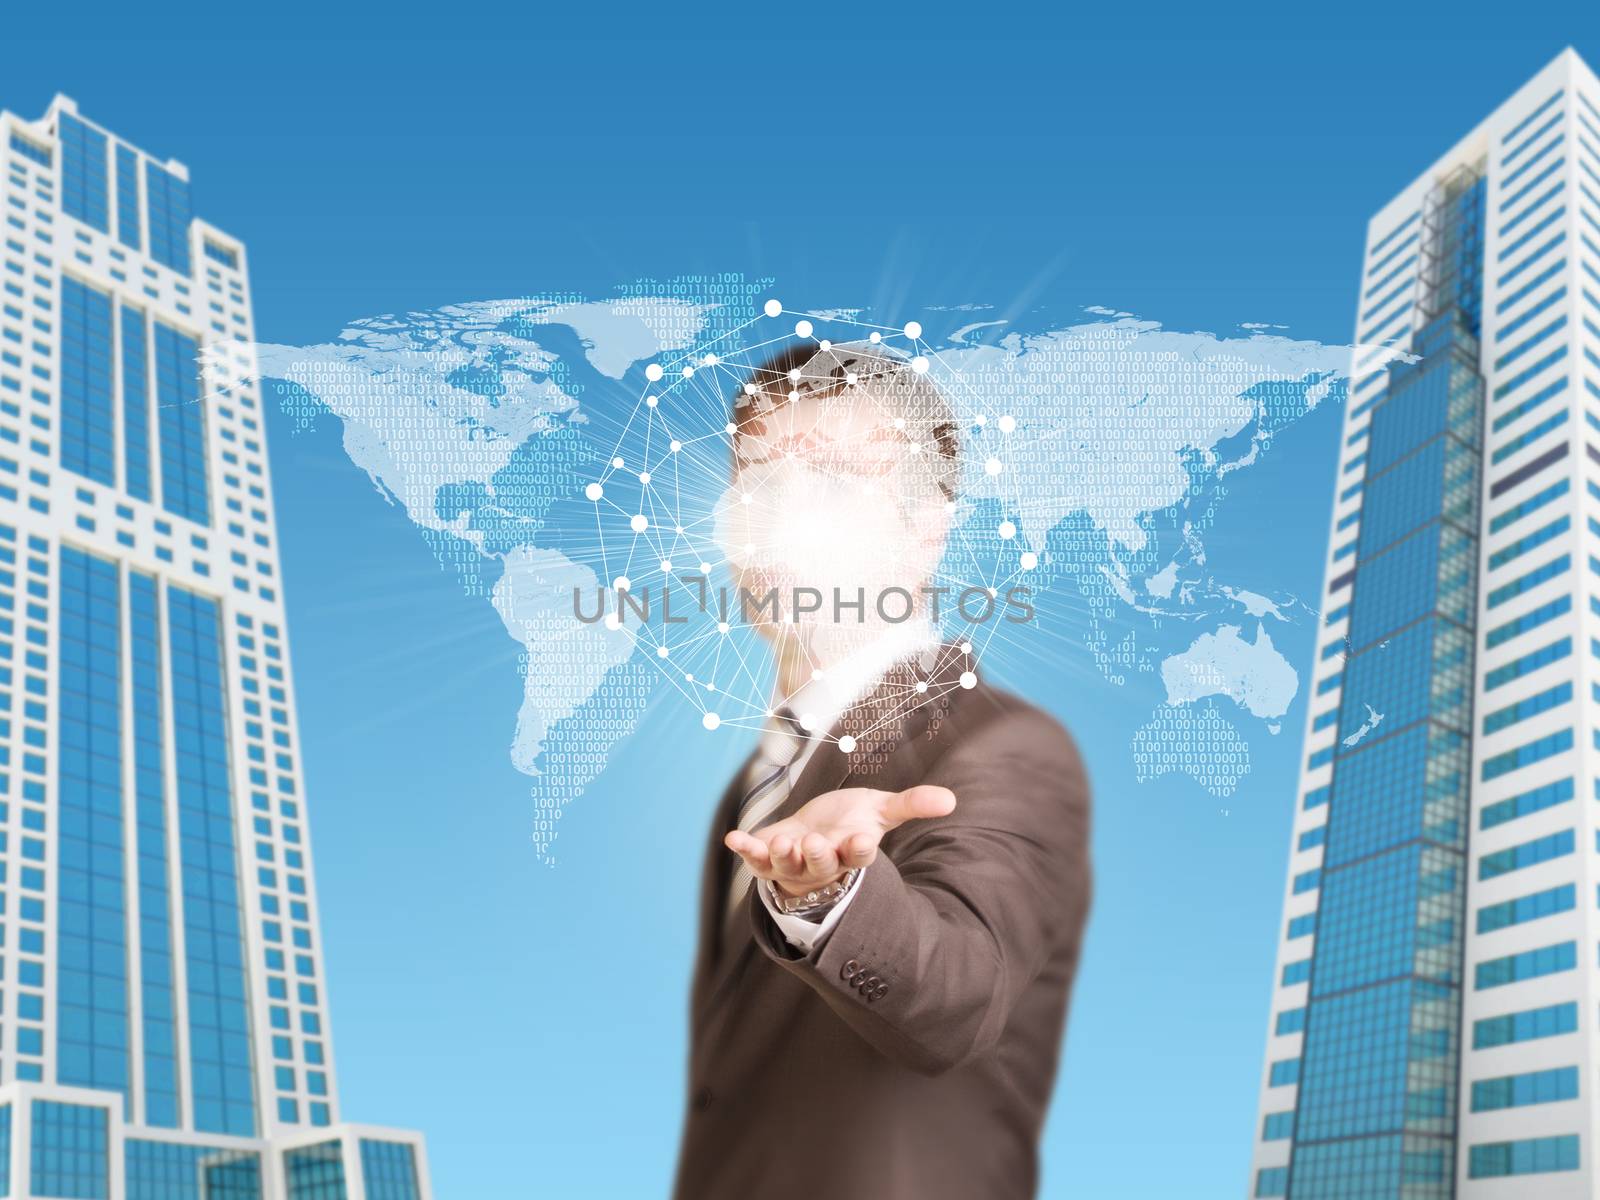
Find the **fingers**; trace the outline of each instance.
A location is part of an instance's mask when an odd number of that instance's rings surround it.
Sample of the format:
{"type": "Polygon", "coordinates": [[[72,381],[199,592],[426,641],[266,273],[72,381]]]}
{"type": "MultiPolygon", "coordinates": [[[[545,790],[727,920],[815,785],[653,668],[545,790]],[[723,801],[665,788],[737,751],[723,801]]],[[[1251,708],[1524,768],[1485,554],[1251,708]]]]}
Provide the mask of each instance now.
{"type": "Polygon", "coordinates": [[[818,833],[813,832],[807,834],[802,841],[801,848],[804,860],[804,867],[807,877],[815,879],[826,879],[837,875],[842,869],[834,846],[829,839],[818,833]]]}
{"type": "Polygon", "coordinates": [[[804,861],[799,840],[786,834],[776,834],[768,844],[772,867],[773,875],[785,878],[795,878],[802,874],[804,867],[804,861]]]}
{"type": "Polygon", "coordinates": [[[760,877],[767,877],[771,875],[773,866],[768,846],[764,841],[740,830],[729,831],[725,838],[725,845],[740,856],[754,874],[760,877]]]}
{"type": "Polygon", "coordinates": [[[934,818],[949,815],[956,806],[955,796],[948,788],[931,785],[919,785],[898,793],[887,793],[880,802],[879,814],[882,821],[890,828],[910,820],[934,818]]]}
{"type": "Polygon", "coordinates": [[[843,867],[858,869],[868,866],[876,857],[879,838],[869,833],[857,833],[845,839],[839,848],[839,859],[843,867]]]}

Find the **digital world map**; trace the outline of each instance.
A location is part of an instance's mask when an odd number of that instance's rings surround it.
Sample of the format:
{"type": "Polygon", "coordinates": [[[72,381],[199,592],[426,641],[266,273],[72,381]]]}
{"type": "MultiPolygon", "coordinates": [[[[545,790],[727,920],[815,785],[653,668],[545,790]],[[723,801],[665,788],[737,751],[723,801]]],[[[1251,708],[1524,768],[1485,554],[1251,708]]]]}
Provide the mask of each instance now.
{"type": "MultiPolygon", "coordinates": [[[[714,578],[726,568],[709,532],[729,471],[728,401],[753,353],[786,340],[879,340],[943,380],[961,422],[961,475],[942,575],[994,589],[1025,579],[1039,610],[1030,624],[987,624],[980,637],[1068,670],[1091,669],[1115,686],[1143,679],[1160,698],[1127,747],[1141,782],[1176,772],[1213,797],[1228,797],[1249,771],[1251,733],[1276,734],[1299,688],[1298,674],[1273,643],[1274,628],[1319,617],[1315,606],[1289,594],[1262,595],[1211,575],[1205,544],[1234,472],[1251,468],[1278,432],[1323,403],[1343,403],[1353,347],[1291,338],[1271,326],[1245,326],[1232,335],[1169,330],[1150,319],[1099,307],[1030,328],[979,305],[888,314],[855,308],[787,309],[775,282],[728,275],[630,283],[610,296],[535,295],[358,319],[319,345],[254,347],[264,387],[302,427],[337,417],[348,457],[389,503],[399,506],[469,595],[491,605],[521,652],[522,706],[507,717],[512,763],[531,778],[536,852],[552,862],[561,810],[593,783],[650,703],[692,704],[708,733],[759,719],[770,675],[751,645],[711,626],[676,632],[671,646],[610,621],[573,620],[574,592],[640,585],[688,567],[714,578]]],[[[962,632],[974,660],[991,647],[962,632]]]]}

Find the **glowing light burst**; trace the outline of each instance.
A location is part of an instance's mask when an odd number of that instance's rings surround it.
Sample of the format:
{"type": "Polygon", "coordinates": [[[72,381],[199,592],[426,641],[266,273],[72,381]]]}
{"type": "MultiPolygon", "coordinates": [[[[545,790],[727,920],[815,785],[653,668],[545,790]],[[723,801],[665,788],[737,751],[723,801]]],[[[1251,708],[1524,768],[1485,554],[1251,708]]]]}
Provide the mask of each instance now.
{"type": "MultiPolygon", "coordinates": [[[[958,491],[961,478],[1002,474],[1017,423],[1011,413],[992,411],[982,394],[924,338],[918,321],[892,328],[845,316],[796,313],[769,299],[759,315],[709,340],[647,364],[642,388],[581,491],[594,510],[594,543],[587,554],[603,587],[582,618],[627,631],[666,683],[699,712],[704,729],[760,727],[773,709],[772,652],[760,639],[762,623],[773,629],[773,611],[750,611],[739,590],[752,579],[753,563],[780,558],[758,578],[793,600],[796,586],[821,592],[824,611],[859,587],[873,609],[894,588],[904,589],[939,633],[938,662],[925,664],[925,678],[947,688],[975,686],[977,661],[996,634],[1022,619],[1041,555],[1023,545],[1012,520],[982,521],[958,491]],[[755,385],[752,381],[781,351],[800,346],[865,367],[835,371],[829,428],[843,428],[842,453],[818,467],[810,429],[779,428],[783,400],[799,400],[801,371],[755,385]],[[938,530],[908,539],[895,514],[908,511],[905,480],[914,480],[921,496],[941,449],[917,430],[917,415],[896,410],[892,375],[933,385],[954,419],[952,486],[936,503],[938,530]],[[779,398],[761,435],[755,467],[730,401],[763,393],[779,398]],[[855,414],[865,398],[880,409],[871,423],[855,414]]],[[[780,654],[791,643],[823,670],[809,623],[788,610],[777,625],[780,654]]],[[[871,617],[896,625],[901,597],[892,594],[871,617]]],[[[929,683],[904,687],[904,707],[927,702],[929,683]]],[[[854,751],[856,737],[839,737],[841,750],[854,751]]]]}

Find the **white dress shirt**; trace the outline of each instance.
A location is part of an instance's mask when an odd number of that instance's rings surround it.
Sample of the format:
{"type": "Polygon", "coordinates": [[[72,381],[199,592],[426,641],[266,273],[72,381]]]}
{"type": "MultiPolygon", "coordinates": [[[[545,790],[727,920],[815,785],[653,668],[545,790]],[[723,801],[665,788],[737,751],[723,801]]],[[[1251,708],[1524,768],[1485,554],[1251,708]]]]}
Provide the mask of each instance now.
{"type": "MultiPolygon", "coordinates": [[[[937,644],[937,632],[927,624],[909,623],[897,626],[827,670],[820,671],[788,697],[774,699],[773,708],[786,707],[793,713],[809,736],[790,766],[790,782],[796,781],[833,724],[853,703],[867,695],[895,664],[937,644]]],[[[790,944],[808,953],[828,937],[858,892],[864,868],[854,879],[848,891],[830,907],[807,916],[784,915],[776,909],[764,880],[756,880],[756,891],[772,920],[790,944]]]]}

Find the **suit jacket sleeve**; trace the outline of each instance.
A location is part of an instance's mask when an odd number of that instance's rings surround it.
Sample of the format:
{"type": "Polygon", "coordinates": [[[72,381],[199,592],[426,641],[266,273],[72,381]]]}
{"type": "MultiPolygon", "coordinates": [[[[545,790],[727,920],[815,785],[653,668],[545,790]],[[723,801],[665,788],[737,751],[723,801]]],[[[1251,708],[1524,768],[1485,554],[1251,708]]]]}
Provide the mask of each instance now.
{"type": "Polygon", "coordinates": [[[1063,729],[1039,713],[996,719],[943,754],[921,782],[949,787],[958,800],[951,816],[900,827],[864,874],[852,903],[828,938],[807,954],[789,945],[754,898],[751,915],[756,941],[767,956],[808,984],[877,1051],[918,1071],[938,1074],[983,1054],[997,1043],[1015,1001],[1054,950],[1080,942],[1089,900],[1088,785],[1078,754],[1063,729]]]}

